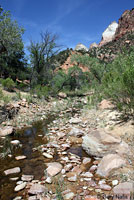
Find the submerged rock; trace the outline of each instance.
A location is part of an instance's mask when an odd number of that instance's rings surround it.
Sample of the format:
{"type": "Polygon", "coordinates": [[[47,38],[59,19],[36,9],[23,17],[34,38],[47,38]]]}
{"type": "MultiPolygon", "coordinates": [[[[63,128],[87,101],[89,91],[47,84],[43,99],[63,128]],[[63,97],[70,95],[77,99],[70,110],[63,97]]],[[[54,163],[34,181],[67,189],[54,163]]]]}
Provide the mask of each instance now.
{"type": "Polygon", "coordinates": [[[26,186],[26,182],[24,182],[20,184],[15,187],[14,191],[17,192],[24,189],[26,186]]]}
{"type": "Polygon", "coordinates": [[[20,173],[21,169],[18,167],[14,167],[16,168],[9,169],[4,171],[5,175],[16,174],[16,173],[20,173]]]}
{"type": "Polygon", "coordinates": [[[33,180],[34,176],[32,175],[22,175],[21,180],[24,181],[28,182],[33,180]]]}
{"type": "Polygon", "coordinates": [[[18,140],[13,140],[12,139],[11,144],[15,145],[19,145],[20,143],[20,141],[18,140]]]}
{"type": "Polygon", "coordinates": [[[26,156],[22,155],[23,156],[18,156],[14,158],[17,160],[22,160],[26,158],[26,156]]]}

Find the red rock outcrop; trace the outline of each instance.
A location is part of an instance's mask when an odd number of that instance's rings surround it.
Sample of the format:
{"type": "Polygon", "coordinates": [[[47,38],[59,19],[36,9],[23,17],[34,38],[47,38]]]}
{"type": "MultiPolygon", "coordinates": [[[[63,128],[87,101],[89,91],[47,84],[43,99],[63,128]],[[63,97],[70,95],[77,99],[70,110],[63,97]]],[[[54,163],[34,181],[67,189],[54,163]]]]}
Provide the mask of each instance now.
{"type": "MultiPolygon", "coordinates": [[[[71,60],[71,56],[69,56],[66,61],[65,61],[63,65],[62,65],[58,68],[56,68],[55,72],[56,72],[61,69],[66,73],[68,73],[68,70],[73,67],[77,65],[82,71],[82,72],[86,72],[89,71],[89,68],[81,64],[76,62],[72,62],[71,60]]],[[[78,52],[74,51],[71,52],[72,56],[74,54],[80,54],[78,52]]]]}
{"type": "Polygon", "coordinates": [[[131,10],[127,10],[124,12],[119,20],[118,25],[118,27],[115,34],[115,40],[117,40],[127,33],[128,32],[134,32],[134,8],[131,10]]]}

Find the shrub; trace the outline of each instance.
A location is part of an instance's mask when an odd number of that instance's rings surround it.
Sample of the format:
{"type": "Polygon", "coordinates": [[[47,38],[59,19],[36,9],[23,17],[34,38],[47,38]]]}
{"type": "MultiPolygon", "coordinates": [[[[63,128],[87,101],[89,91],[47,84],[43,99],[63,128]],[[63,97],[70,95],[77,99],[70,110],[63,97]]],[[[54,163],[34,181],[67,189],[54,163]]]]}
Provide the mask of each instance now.
{"type": "Polygon", "coordinates": [[[104,98],[110,98],[120,111],[121,111],[126,115],[134,114],[134,51],[130,52],[132,53],[120,55],[119,55],[112,64],[109,65],[109,71],[104,75],[101,87],[101,92],[104,98]]]}
{"type": "Polygon", "coordinates": [[[15,84],[13,80],[9,78],[5,79],[2,81],[2,84],[4,88],[5,89],[9,91],[12,91],[15,86],[15,84]]]}
{"type": "Polygon", "coordinates": [[[47,86],[45,86],[37,85],[33,90],[34,93],[36,93],[38,98],[43,98],[41,97],[47,98],[48,97],[50,92],[50,88],[47,86]]]}

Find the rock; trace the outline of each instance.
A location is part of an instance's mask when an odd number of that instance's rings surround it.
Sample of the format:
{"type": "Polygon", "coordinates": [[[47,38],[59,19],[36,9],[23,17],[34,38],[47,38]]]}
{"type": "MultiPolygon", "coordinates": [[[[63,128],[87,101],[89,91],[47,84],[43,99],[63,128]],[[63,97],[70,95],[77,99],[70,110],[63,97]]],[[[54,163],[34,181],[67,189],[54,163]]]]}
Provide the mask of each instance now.
{"type": "Polygon", "coordinates": [[[29,182],[33,180],[34,176],[32,175],[22,175],[21,180],[24,181],[29,182]]]}
{"type": "Polygon", "coordinates": [[[130,150],[128,146],[125,142],[121,142],[121,139],[119,137],[115,137],[107,133],[103,130],[97,130],[93,131],[89,134],[82,137],[83,141],[82,146],[83,148],[89,155],[99,157],[103,157],[103,156],[108,154],[115,153],[118,151],[118,154],[124,154],[129,155],[127,154],[131,151],[130,150]]]}
{"type": "Polygon", "coordinates": [[[0,130],[0,137],[7,136],[7,135],[11,135],[13,132],[13,127],[5,127],[1,129],[0,130]]]}
{"type": "Polygon", "coordinates": [[[11,181],[16,181],[20,178],[18,177],[13,177],[15,178],[10,178],[11,181]]]}
{"type": "Polygon", "coordinates": [[[70,200],[74,198],[75,194],[72,192],[65,194],[64,197],[65,200],[70,200]]]}
{"type": "Polygon", "coordinates": [[[68,170],[72,169],[73,165],[70,163],[66,165],[65,165],[64,169],[66,170],[64,171],[70,171],[68,170]]]}
{"type": "Polygon", "coordinates": [[[30,200],[37,200],[37,196],[31,196],[27,199],[30,200]]]}
{"type": "Polygon", "coordinates": [[[52,182],[52,181],[51,177],[47,177],[47,179],[45,181],[46,183],[51,184],[52,182]]]}
{"type": "Polygon", "coordinates": [[[119,181],[117,180],[113,180],[112,183],[113,187],[114,186],[118,185],[119,181]]]}
{"type": "Polygon", "coordinates": [[[115,200],[120,199],[127,199],[125,200],[130,199],[131,199],[130,196],[133,197],[133,191],[134,193],[133,186],[134,188],[133,183],[134,182],[123,182],[125,183],[121,183],[113,188],[114,195],[115,199],[114,197],[115,200]]]}
{"type": "Polygon", "coordinates": [[[117,30],[116,28],[115,39],[116,40],[120,38],[125,34],[128,32],[134,32],[134,9],[130,10],[128,10],[124,11],[124,12],[120,18],[118,24],[119,24],[117,30]]]}
{"type": "Polygon", "coordinates": [[[105,156],[104,156],[98,166],[98,168],[96,174],[102,176],[102,177],[106,177],[109,176],[112,171],[121,167],[125,165],[126,163],[126,161],[118,155],[116,154],[109,154],[105,156]]]}
{"type": "Polygon", "coordinates": [[[71,118],[69,121],[69,123],[74,124],[79,124],[81,121],[81,119],[77,118],[71,118]]]}
{"type": "Polygon", "coordinates": [[[91,158],[86,157],[88,158],[85,157],[82,162],[84,165],[90,164],[91,162],[91,158]]]}
{"type": "Polygon", "coordinates": [[[21,200],[23,198],[20,196],[18,196],[13,199],[14,200],[21,200]]]}
{"type": "Polygon", "coordinates": [[[57,136],[60,138],[63,138],[66,134],[62,132],[57,132],[57,136]]]}
{"type": "Polygon", "coordinates": [[[18,140],[13,140],[12,139],[11,144],[15,145],[19,145],[20,143],[20,141],[18,140]]]}
{"type": "Polygon", "coordinates": [[[26,156],[22,155],[23,156],[18,156],[14,158],[17,160],[22,160],[26,158],[26,156]]]}
{"type": "MultiPolygon", "coordinates": [[[[84,131],[83,131],[80,129],[73,127],[69,133],[67,134],[70,136],[72,136],[79,137],[84,135],[84,131]]],[[[73,120],[72,118],[71,123],[75,123],[73,122],[78,123],[82,121],[78,119],[76,120],[77,119],[73,120]]]]}
{"type": "Polygon", "coordinates": [[[113,40],[115,36],[116,30],[118,27],[118,23],[114,21],[114,22],[111,23],[103,33],[102,35],[102,39],[100,43],[99,42],[99,46],[101,46],[113,40]]]}
{"type": "Polygon", "coordinates": [[[14,167],[16,168],[9,169],[4,171],[5,175],[16,174],[16,173],[20,173],[20,171],[21,171],[19,167],[14,167]]]}
{"type": "Polygon", "coordinates": [[[76,182],[77,180],[77,175],[75,175],[73,176],[68,178],[68,181],[72,182],[76,182]]]}
{"type": "Polygon", "coordinates": [[[26,186],[26,182],[23,182],[23,183],[16,186],[14,190],[16,192],[17,192],[24,189],[26,186]]]}
{"type": "Polygon", "coordinates": [[[99,104],[99,109],[101,109],[101,110],[113,108],[114,106],[111,102],[105,99],[103,99],[99,104]]]}
{"type": "Polygon", "coordinates": [[[81,176],[89,178],[93,177],[93,174],[89,172],[83,172],[81,175],[81,176]]]}
{"type": "Polygon", "coordinates": [[[59,92],[58,95],[60,98],[67,98],[67,94],[62,92],[59,92]]]}
{"type": "Polygon", "coordinates": [[[107,191],[110,191],[112,189],[111,186],[110,186],[106,184],[101,184],[100,187],[100,189],[107,191]]]}
{"type": "Polygon", "coordinates": [[[54,163],[49,163],[45,164],[49,167],[46,169],[48,175],[50,176],[54,176],[61,172],[62,168],[62,165],[61,164],[57,162],[52,162],[54,163]]]}
{"type": "Polygon", "coordinates": [[[19,185],[23,183],[23,181],[19,181],[15,184],[19,185]]]}
{"type": "Polygon", "coordinates": [[[37,184],[33,184],[30,188],[28,192],[30,194],[34,194],[32,195],[36,194],[43,193],[47,192],[47,190],[43,185],[37,184]]]}
{"type": "Polygon", "coordinates": [[[95,42],[90,45],[90,50],[93,48],[97,48],[98,46],[95,42]]]}
{"type": "Polygon", "coordinates": [[[97,165],[92,165],[89,170],[90,172],[94,172],[97,168],[97,165]]]}
{"type": "Polygon", "coordinates": [[[53,158],[53,156],[45,152],[43,154],[44,157],[51,159],[53,158]]]}
{"type": "Polygon", "coordinates": [[[86,200],[100,200],[95,196],[89,196],[91,195],[87,196],[83,199],[86,200]]]}
{"type": "Polygon", "coordinates": [[[74,50],[77,51],[83,50],[83,51],[87,52],[88,50],[88,48],[84,45],[80,43],[78,44],[77,44],[74,50]]]}

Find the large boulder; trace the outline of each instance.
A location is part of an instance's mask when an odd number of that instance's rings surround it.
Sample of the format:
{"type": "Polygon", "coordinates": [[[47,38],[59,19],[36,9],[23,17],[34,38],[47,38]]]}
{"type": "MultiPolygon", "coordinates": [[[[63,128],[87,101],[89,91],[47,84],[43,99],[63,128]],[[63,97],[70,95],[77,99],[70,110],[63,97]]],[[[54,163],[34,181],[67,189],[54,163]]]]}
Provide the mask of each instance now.
{"type": "Polygon", "coordinates": [[[88,50],[88,48],[84,45],[80,43],[78,44],[77,44],[74,50],[77,51],[82,51],[80,50],[84,51],[83,50],[87,52],[88,50]]]}
{"type": "Polygon", "coordinates": [[[100,43],[99,42],[99,46],[101,46],[113,40],[115,36],[116,30],[118,27],[118,23],[114,21],[114,22],[111,23],[106,29],[103,33],[102,35],[102,39],[100,43]]]}
{"type": "Polygon", "coordinates": [[[115,186],[113,190],[114,194],[115,197],[119,197],[118,198],[114,198],[115,200],[120,199],[133,199],[134,197],[134,192],[133,194],[134,190],[134,183],[132,182],[125,182],[123,183],[118,184],[120,185],[115,186]],[[124,198],[125,197],[127,198],[124,198]]]}
{"type": "Polygon", "coordinates": [[[82,146],[83,148],[89,155],[99,157],[103,157],[105,155],[113,153],[117,153],[123,155],[127,154],[126,155],[130,152],[128,145],[123,141],[122,142],[120,137],[115,137],[107,133],[103,130],[95,130],[84,136],[83,136],[82,140],[83,138],[82,146]]]}
{"type": "Polygon", "coordinates": [[[117,169],[125,165],[126,163],[126,161],[121,157],[117,154],[109,154],[105,156],[104,156],[98,166],[98,168],[96,174],[103,177],[108,177],[111,173],[112,171],[113,173],[113,170],[117,169]]]}

